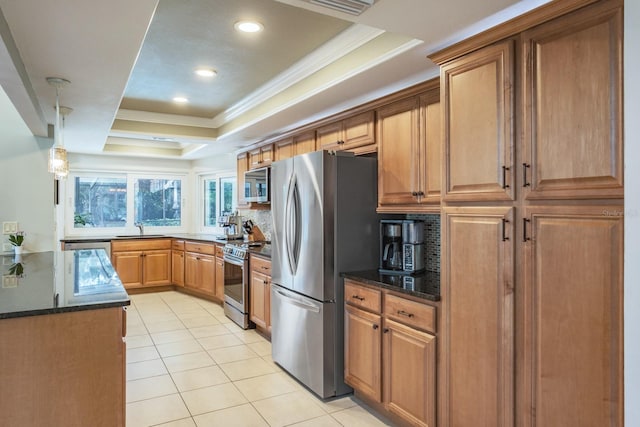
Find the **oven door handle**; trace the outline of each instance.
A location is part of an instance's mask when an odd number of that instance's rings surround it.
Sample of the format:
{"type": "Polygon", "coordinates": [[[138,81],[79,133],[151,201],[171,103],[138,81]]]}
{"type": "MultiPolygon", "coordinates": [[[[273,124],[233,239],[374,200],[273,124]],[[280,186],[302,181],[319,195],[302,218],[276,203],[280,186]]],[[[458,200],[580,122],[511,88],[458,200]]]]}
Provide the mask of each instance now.
{"type": "Polygon", "coordinates": [[[283,292],[280,290],[274,290],[277,294],[283,298],[284,302],[309,311],[316,313],[320,313],[320,307],[314,304],[308,302],[301,298],[296,298],[283,292]]]}

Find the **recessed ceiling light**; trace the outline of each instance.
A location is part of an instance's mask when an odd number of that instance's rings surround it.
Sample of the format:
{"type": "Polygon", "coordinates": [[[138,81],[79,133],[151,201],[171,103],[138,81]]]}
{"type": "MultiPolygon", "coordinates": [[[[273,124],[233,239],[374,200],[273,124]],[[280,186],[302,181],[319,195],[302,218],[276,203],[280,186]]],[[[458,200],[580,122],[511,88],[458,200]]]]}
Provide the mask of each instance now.
{"type": "Polygon", "coordinates": [[[195,72],[198,76],[207,77],[213,77],[217,75],[217,73],[215,70],[207,68],[198,68],[200,69],[196,69],[195,72]]]}
{"type": "Polygon", "coordinates": [[[239,21],[234,24],[234,28],[239,31],[250,33],[254,33],[257,32],[262,31],[264,27],[261,23],[253,21],[239,21]]]}
{"type": "Polygon", "coordinates": [[[179,103],[187,103],[188,101],[188,99],[184,97],[174,97],[173,100],[174,102],[179,103]]]}

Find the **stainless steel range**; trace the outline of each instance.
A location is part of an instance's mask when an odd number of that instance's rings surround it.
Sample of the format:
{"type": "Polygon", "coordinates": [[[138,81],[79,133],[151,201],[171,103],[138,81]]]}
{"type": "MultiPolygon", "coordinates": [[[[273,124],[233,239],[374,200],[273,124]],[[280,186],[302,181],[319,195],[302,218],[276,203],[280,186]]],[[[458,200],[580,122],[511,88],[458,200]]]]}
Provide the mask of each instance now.
{"type": "Polygon", "coordinates": [[[228,243],[223,247],[224,270],[224,314],[237,324],[244,329],[252,328],[256,326],[249,319],[249,270],[248,266],[249,250],[248,244],[238,243],[228,243]]]}

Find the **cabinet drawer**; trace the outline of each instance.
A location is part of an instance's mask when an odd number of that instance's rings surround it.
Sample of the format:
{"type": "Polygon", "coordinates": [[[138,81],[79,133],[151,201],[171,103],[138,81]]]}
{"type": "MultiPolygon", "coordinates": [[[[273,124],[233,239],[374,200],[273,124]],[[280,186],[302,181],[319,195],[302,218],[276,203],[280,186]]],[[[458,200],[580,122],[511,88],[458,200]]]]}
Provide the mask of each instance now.
{"type": "Polygon", "coordinates": [[[219,258],[222,258],[223,256],[223,246],[219,245],[215,245],[215,256],[219,258]]]}
{"type": "Polygon", "coordinates": [[[185,245],[185,251],[213,255],[215,254],[215,244],[210,244],[191,241],[186,241],[184,247],[185,245]]]}
{"type": "Polygon", "coordinates": [[[355,282],[345,279],[345,302],[349,304],[367,309],[379,313],[381,312],[381,291],[361,286],[355,282]]]}
{"type": "Polygon", "coordinates": [[[172,239],[137,239],[133,240],[111,240],[111,252],[130,251],[140,251],[162,249],[171,249],[172,239]]]}
{"type": "Polygon", "coordinates": [[[408,325],[434,333],[436,332],[436,318],[435,307],[420,303],[415,301],[409,300],[389,294],[385,296],[384,310],[384,314],[389,318],[408,325]]]}
{"type": "Polygon", "coordinates": [[[250,260],[250,267],[252,271],[256,271],[271,277],[271,261],[257,256],[251,255],[250,260]]]}
{"type": "Polygon", "coordinates": [[[173,240],[172,243],[172,250],[178,251],[182,251],[184,250],[185,242],[184,240],[173,240]]]}

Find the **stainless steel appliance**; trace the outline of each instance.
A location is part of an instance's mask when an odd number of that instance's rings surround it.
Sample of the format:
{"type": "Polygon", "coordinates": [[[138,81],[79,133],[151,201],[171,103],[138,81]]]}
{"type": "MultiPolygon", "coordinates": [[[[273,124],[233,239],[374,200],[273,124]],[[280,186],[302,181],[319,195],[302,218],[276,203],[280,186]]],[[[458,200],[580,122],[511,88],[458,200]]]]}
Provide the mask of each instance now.
{"type": "Polygon", "coordinates": [[[424,271],[424,222],[419,220],[380,220],[380,266],[379,271],[383,273],[398,274],[412,274],[424,271]]]}
{"type": "Polygon", "coordinates": [[[224,230],[224,234],[221,236],[216,236],[222,239],[239,239],[243,237],[242,222],[242,218],[236,214],[232,214],[228,215],[220,215],[217,220],[218,226],[224,230]]]}
{"type": "Polygon", "coordinates": [[[245,171],[244,175],[245,183],[244,193],[246,202],[252,202],[265,203],[270,201],[270,167],[261,168],[245,171]]]}
{"type": "Polygon", "coordinates": [[[344,326],[343,321],[344,303],[343,282],[339,272],[371,269],[377,266],[377,247],[379,240],[378,218],[376,214],[377,196],[377,167],[375,158],[355,157],[346,153],[331,154],[326,151],[318,151],[275,162],[272,166],[272,284],[271,297],[272,353],[274,361],[323,399],[352,391],[344,382],[344,326]]]}
{"type": "Polygon", "coordinates": [[[227,243],[223,248],[224,270],[224,313],[228,317],[242,328],[246,329],[256,326],[249,319],[249,292],[248,245],[242,244],[227,243]]]}

